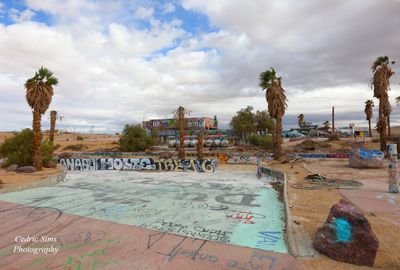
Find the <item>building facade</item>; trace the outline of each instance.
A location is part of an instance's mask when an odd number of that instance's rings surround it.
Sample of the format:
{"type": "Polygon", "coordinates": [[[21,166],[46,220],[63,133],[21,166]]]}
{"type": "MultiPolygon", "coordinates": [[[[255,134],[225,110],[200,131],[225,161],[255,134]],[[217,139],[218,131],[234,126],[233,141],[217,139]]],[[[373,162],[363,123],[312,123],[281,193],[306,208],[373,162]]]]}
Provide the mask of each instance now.
{"type": "MultiPolygon", "coordinates": [[[[176,139],[179,135],[179,130],[176,119],[168,118],[170,119],[154,119],[147,121],[142,121],[142,127],[146,130],[148,134],[152,134],[155,132],[157,132],[161,142],[164,142],[170,139],[176,139]]],[[[213,131],[218,130],[218,121],[215,115],[214,118],[206,117],[197,117],[185,118],[185,136],[192,136],[196,134],[200,130],[204,131],[205,135],[209,131],[213,131]]]]}

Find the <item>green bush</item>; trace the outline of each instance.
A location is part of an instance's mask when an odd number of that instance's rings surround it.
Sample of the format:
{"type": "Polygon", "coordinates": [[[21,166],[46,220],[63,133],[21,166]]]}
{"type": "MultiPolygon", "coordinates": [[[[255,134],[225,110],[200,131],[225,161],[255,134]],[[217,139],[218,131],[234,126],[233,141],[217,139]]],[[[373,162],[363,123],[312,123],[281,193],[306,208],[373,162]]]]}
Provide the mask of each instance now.
{"type": "Polygon", "coordinates": [[[79,151],[83,150],[85,147],[85,145],[81,144],[72,144],[74,145],[69,145],[64,147],[63,150],[79,151]]]}
{"type": "Polygon", "coordinates": [[[152,137],[148,135],[144,129],[138,125],[125,125],[125,127],[122,133],[121,137],[119,141],[120,149],[122,151],[142,151],[146,149],[154,144],[152,137]]]}
{"type": "MultiPolygon", "coordinates": [[[[6,167],[12,164],[16,164],[20,166],[29,166],[33,164],[33,131],[30,129],[25,129],[18,133],[17,133],[12,137],[6,139],[0,146],[0,157],[6,159],[2,166],[6,167]]],[[[49,140],[43,141],[41,146],[42,156],[42,160],[44,164],[52,158],[53,148],[49,140]]]]}
{"type": "Polygon", "coordinates": [[[272,141],[272,136],[263,136],[255,134],[251,134],[248,139],[251,145],[257,146],[265,148],[272,149],[273,142],[272,141]]]}

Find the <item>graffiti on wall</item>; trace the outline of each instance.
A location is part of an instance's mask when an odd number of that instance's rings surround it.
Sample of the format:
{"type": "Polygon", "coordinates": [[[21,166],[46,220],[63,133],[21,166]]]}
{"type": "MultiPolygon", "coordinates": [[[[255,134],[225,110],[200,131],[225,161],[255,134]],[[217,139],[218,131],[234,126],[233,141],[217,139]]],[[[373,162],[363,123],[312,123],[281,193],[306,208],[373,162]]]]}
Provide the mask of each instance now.
{"type": "Polygon", "coordinates": [[[218,162],[214,159],[204,159],[198,160],[184,159],[180,160],[172,159],[163,159],[141,158],[70,158],[68,159],[60,159],[59,162],[69,170],[85,170],[83,171],[92,170],[142,170],[165,171],[184,171],[207,172],[214,172],[218,162]]]}
{"type": "Polygon", "coordinates": [[[274,171],[265,167],[259,166],[257,168],[257,176],[260,177],[264,176],[268,178],[272,181],[276,181],[283,182],[285,178],[283,173],[278,171],[274,171]]]}
{"type": "Polygon", "coordinates": [[[228,164],[257,164],[257,160],[260,158],[256,156],[240,155],[234,155],[229,157],[227,161],[228,164]]]}
{"type": "Polygon", "coordinates": [[[397,149],[397,145],[395,144],[389,144],[387,145],[388,159],[387,163],[388,177],[388,189],[390,193],[399,193],[398,186],[399,179],[398,174],[398,168],[397,149]]]}

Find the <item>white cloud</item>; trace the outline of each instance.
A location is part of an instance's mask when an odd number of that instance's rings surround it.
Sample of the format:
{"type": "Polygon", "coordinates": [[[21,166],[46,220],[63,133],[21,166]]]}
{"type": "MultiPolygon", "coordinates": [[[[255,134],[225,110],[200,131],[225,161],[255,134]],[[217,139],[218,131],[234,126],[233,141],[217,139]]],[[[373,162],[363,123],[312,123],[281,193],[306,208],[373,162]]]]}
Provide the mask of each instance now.
{"type": "Polygon", "coordinates": [[[174,12],[176,8],[174,4],[170,3],[165,3],[163,6],[163,13],[170,13],[174,12]]]}
{"type": "Polygon", "coordinates": [[[135,14],[137,18],[142,19],[148,19],[152,18],[154,11],[154,9],[152,8],[139,7],[136,11],[136,13],[135,14]]]}
{"type": "Polygon", "coordinates": [[[11,9],[10,12],[10,16],[13,21],[19,23],[30,21],[35,14],[36,13],[29,9],[22,11],[20,11],[15,9],[11,9]]]}
{"type": "MultiPolygon", "coordinates": [[[[367,85],[371,74],[370,65],[376,56],[387,54],[400,63],[398,30],[400,6],[397,2],[387,0],[387,6],[380,5],[381,1],[371,0],[362,4],[360,0],[338,1],[257,1],[221,0],[217,1],[183,0],[183,7],[204,14],[218,30],[214,32],[195,34],[184,31],[182,26],[191,22],[176,19],[168,22],[156,16],[157,11],[174,13],[175,5],[151,6],[143,5],[143,1],[124,2],[116,1],[109,5],[87,0],[50,1],[28,0],[26,11],[47,13],[55,22],[51,26],[30,21],[33,15],[18,13],[18,22],[11,25],[0,25],[0,50],[6,57],[0,57],[0,113],[8,119],[12,119],[10,124],[1,124],[0,130],[17,129],[30,126],[31,112],[25,100],[24,82],[42,65],[52,70],[61,82],[55,88],[55,94],[51,107],[66,116],[61,125],[65,127],[87,128],[95,125],[97,130],[118,131],[125,123],[140,122],[145,118],[170,116],[173,109],[180,105],[186,106],[193,116],[217,116],[225,127],[234,113],[249,104],[260,110],[266,108],[265,95],[258,87],[258,77],[260,72],[273,65],[281,76],[288,95],[289,103],[285,124],[290,124],[298,113],[304,113],[313,121],[319,121],[329,116],[331,106],[335,106],[339,114],[353,117],[357,111],[362,113],[364,100],[372,97],[367,85]],[[149,23],[144,27],[140,24],[143,20],[149,23]]],[[[400,95],[399,82],[400,69],[396,68],[392,83],[391,98],[400,95]]]]}

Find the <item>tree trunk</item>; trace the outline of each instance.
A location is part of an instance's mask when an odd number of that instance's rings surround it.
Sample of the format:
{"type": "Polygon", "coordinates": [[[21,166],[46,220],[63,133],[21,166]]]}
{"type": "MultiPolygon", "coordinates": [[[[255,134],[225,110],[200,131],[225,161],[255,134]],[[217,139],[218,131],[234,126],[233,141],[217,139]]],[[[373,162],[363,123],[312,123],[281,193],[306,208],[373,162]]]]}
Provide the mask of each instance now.
{"type": "Polygon", "coordinates": [[[181,159],[185,159],[185,155],[184,140],[184,117],[183,112],[179,112],[179,143],[180,141],[179,150],[178,158],[181,159]]]}
{"type": "Polygon", "coordinates": [[[276,137],[276,142],[274,142],[275,149],[274,150],[274,159],[276,159],[276,160],[280,158],[282,154],[282,117],[278,117],[276,120],[276,132],[275,139],[276,137]]]}
{"type": "Polygon", "coordinates": [[[197,145],[198,155],[198,159],[204,159],[204,155],[203,140],[203,135],[201,130],[197,135],[198,144],[197,145]]]}
{"type": "Polygon", "coordinates": [[[55,132],[55,128],[57,112],[55,111],[51,111],[50,116],[50,132],[49,136],[51,144],[53,145],[54,143],[55,132]]]}
{"type": "MultiPolygon", "coordinates": [[[[379,131],[380,146],[380,150],[383,152],[385,152],[387,147],[387,140],[386,136],[387,130],[387,126],[383,126],[379,131]]],[[[382,95],[381,96],[379,99],[379,119],[383,119],[384,122],[386,122],[386,120],[383,112],[384,108],[385,107],[383,107],[385,103],[384,102],[386,101],[382,95]]]]}
{"type": "Polygon", "coordinates": [[[371,122],[371,119],[368,119],[369,127],[369,137],[372,138],[371,122]]]}
{"type": "Polygon", "coordinates": [[[390,115],[389,113],[387,117],[388,131],[388,136],[390,137],[391,136],[391,132],[390,119],[390,115]]]}
{"type": "Polygon", "coordinates": [[[42,163],[41,150],[42,133],[41,132],[41,117],[42,117],[41,113],[37,112],[38,111],[33,111],[33,161],[33,165],[37,170],[41,170],[43,165],[42,163]]]}

